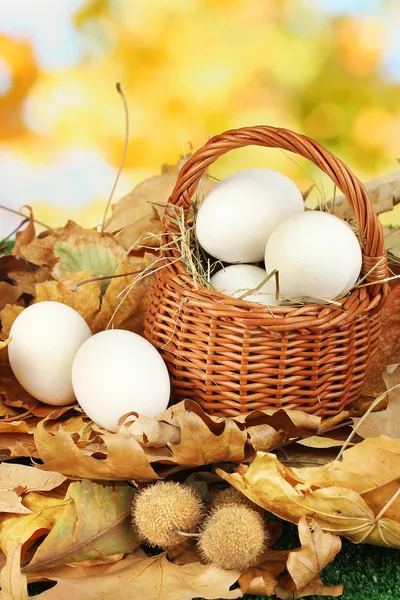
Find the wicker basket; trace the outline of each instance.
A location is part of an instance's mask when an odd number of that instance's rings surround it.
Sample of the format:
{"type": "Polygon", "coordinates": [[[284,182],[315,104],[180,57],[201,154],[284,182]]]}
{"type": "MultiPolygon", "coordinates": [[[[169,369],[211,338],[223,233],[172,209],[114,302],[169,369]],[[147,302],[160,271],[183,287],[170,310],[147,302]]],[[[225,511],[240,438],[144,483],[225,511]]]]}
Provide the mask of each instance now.
{"type": "MultiPolygon", "coordinates": [[[[230,150],[250,145],[280,148],[307,158],[327,174],[348,199],[358,224],[362,242],[363,262],[362,272],[370,285],[358,288],[340,301],[341,307],[330,305],[287,306],[269,307],[228,297],[195,283],[179,259],[179,253],[174,251],[175,260],[165,259],[164,267],[157,271],[153,284],[145,328],[145,337],[160,350],[169,370],[175,400],[192,397],[208,412],[223,416],[232,416],[258,409],[294,408],[323,416],[335,415],[358,399],[365,377],[378,343],[380,327],[379,314],[389,292],[388,283],[378,283],[388,276],[387,256],[384,249],[382,229],[363,185],[339,159],[308,137],[283,129],[260,126],[232,130],[212,138],[188,160],[181,170],[169,204],[182,208],[186,219],[190,218],[191,199],[202,176],[211,163],[230,150]]],[[[170,232],[180,233],[167,208],[163,223],[165,242],[171,242],[170,232]]]]}

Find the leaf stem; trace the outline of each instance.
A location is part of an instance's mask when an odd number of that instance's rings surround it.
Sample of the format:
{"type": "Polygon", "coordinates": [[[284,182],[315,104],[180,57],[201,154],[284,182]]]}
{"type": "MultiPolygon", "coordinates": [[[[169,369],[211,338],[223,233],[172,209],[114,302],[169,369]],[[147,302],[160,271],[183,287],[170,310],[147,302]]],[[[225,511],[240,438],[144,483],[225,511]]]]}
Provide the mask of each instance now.
{"type": "Polygon", "coordinates": [[[341,459],[343,453],[348,446],[351,441],[356,434],[361,425],[369,415],[380,402],[392,391],[400,386],[400,384],[397,384],[391,388],[387,390],[374,400],[368,409],[362,417],[361,417],[343,445],[336,459],[337,461],[341,459]]]}
{"type": "Polygon", "coordinates": [[[79,282],[73,286],[72,286],[71,290],[76,291],[78,287],[79,287],[86,284],[98,281],[112,279],[138,274],[144,271],[144,269],[139,269],[141,270],[138,270],[127,272],[117,274],[100,276],[96,277],[89,278],[80,282],[79,282]]]}

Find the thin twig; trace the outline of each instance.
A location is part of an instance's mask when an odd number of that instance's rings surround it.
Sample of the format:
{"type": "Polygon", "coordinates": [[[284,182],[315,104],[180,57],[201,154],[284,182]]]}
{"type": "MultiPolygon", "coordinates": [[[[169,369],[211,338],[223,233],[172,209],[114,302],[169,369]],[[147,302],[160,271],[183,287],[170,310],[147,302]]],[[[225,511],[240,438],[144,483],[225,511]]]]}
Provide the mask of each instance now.
{"type": "MultiPolygon", "coordinates": [[[[28,218],[23,212],[12,209],[3,205],[0,205],[0,209],[4,210],[11,213],[22,217],[26,220],[26,219],[29,220],[29,216],[28,218]]],[[[34,218],[32,220],[39,225],[49,230],[52,229],[51,227],[38,220],[34,218]]]]}
{"type": "Polygon", "coordinates": [[[379,397],[374,400],[368,409],[365,413],[360,419],[344,443],[336,459],[337,461],[340,460],[344,452],[356,434],[361,425],[369,415],[373,411],[375,407],[379,405],[382,400],[391,392],[396,389],[400,387],[400,384],[396,384],[396,385],[382,393],[379,397]]]}
{"type": "Polygon", "coordinates": [[[139,269],[141,270],[136,270],[134,271],[116,274],[111,275],[107,275],[89,278],[80,282],[79,282],[73,286],[72,286],[71,290],[74,291],[79,287],[86,284],[98,281],[102,281],[105,280],[118,278],[136,274],[140,273],[145,269],[139,269]]]}
{"type": "Polygon", "coordinates": [[[124,146],[121,160],[119,168],[105,209],[102,223],[101,228],[101,232],[104,232],[108,211],[110,207],[113,196],[118,182],[123,168],[127,153],[129,138],[129,113],[126,98],[123,91],[120,83],[116,83],[116,88],[122,99],[124,108],[125,118],[125,135],[124,146]]]}

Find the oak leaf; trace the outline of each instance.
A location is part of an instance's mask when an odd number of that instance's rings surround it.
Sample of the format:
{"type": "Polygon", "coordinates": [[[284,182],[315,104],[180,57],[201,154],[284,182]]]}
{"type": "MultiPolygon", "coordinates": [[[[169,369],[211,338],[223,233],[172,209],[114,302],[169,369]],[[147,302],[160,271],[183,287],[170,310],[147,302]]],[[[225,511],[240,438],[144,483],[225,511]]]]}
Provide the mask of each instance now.
{"type": "Polygon", "coordinates": [[[238,581],[243,594],[247,594],[263,596],[271,596],[275,593],[275,589],[278,584],[279,575],[285,570],[289,551],[285,550],[268,550],[257,565],[249,568],[241,574],[238,581]]]}
{"type": "Polygon", "coordinates": [[[302,590],[311,583],[328,564],[333,561],[335,557],[341,549],[342,544],[340,538],[330,533],[324,533],[318,523],[312,519],[302,517],[298,524],[298,528],[301,547],[298,549],[290,551],[287,560],[286,568],[296,590],[302,590]]]}
{"type": "Polygon", "coordinates": [[[38,549],[26,570],[32,570],[55,567],[64,564],[97,559],[117,554],[131,553],[139,546],[140,542],[132,529],[131,520],[131,507],[134,494],[134,489],[126,485],[110,486],[102,486],[89,481],[71,483],[65,498],[67,504],[52,530],[38,549]]]}
{"type": "Polygon", "coordinates": [[[320,596],[337,597],[342,595],[345,587],[341,584],[334,586],[325,586],[319,576],[317,577],[304,588],[300,590],[291,590],[278,585],[275,589],[275,595],[281,600],[288,600],[310,596],[320,596]]]}
{"type": "Polygon", "coordinates": [[[121,480],[155,480],[181,468],[196,467],[221,461],[239,462],[252,459],[261,444],[259,436],[255,449],[251,444],[258,427],[264,434],[262,450],[271,450],[290,436],[316,432],[320,422],[319,417],[301,416],[298,411],[258,411],[243,418],[230,418],[224,419],[207,415],[196,402],[186,400],[173,406],[153,420],[154,426],[149,425],[149,419],[138,417],[138,421],[132,426],[129,422],[116,433],[101,432],[97,438],[103,442],[100,456],[97,448],[92,454],[85,447],[79,448],[70,434],[63,429],[62,425],[55,431],[48,431],[47,420],[38,424],[35,431],[35,442],[39,456],[44,463],[41,468],[59,472],[65,475],[92,479],[121,480]]]}
{"type": "Polygon", "coordinates": [[[230,590],[231,586],[237,581],[239,573],[232,571],[222,571],[212,566],[195,563],[184,565],[177,565],[169,561],[165,553],[155,556],[149,557],[139,548],[134,554],[130,554],[124,559],[115,564],[91,567],[84,569],[88,576],[80,577],[64,577],[55,571],[48,573],[48,578],[57,582],[57,585],[42,594],[43,600],[69,600],[74,596],[88,600],[117,600],[122,596],[128,600],[144,599],[149,600],[189,600],[200,597],[206,599],[225,598],[230,599],[239,598],[242,594],[240,589],[230,590]]]}
{"type": "Polygon", "coordinates": [[[364,438],[368,438],[378,436],[382,434],[392,438],[400,438],[400,370],[400,366],[397,366],[394,371],[387,372],[388,368],[381,376],[386,386],[389,391],[387,405],[386,409],[376,412],[371,413],[358,425],[360,418],[353,418],[354,422],[357,428],[357,434],[364,438]],[[391,389],[396,386],[399,386],[395,389],[391,389]]]}
{"type": "MultiPolygon", "coordinates": [[[[345,451],[343,460],[344,466],[342,470],[332,462],[322,467],[298,469],[291,469],[281,464],[274,454],[259,453],[253,463],[247,468],[243,466],[235,473],[227,473],[219,469],[218,474],[257,504],[276,515],[289,521],[296,523],[304,516],[311,516],[316,520],[324,531],[347,537],[355,543],[369,543],[394,547],[400,547],[400,514],[395,514],[396,518],[388,518],[387,511],[400,493],[397,487],[387,502],[381,505],[377,504],[378,495],[370,506],[360,492],[369,490],[371,495],[374,488],[398,478],[400,454],[393,448],[393,456],[390,456],[389,446],[396,441],[382,436],[376,440],[367,440],[345,451]],[[357,479],[355,468],[357,457],[362,456],[362,464],[370,471],[368,487],[368,474],[362,473],[357,479]],[[341,485],[330,485],[332,481],[340,481],[341,485]],[[386,472],[386,461],[391,459],[386,472]],[[397,474],[393,478],[393,470],[397,474]]],[[[387,494],[380,497],[381,501],[387,500],[387,494]]]]}

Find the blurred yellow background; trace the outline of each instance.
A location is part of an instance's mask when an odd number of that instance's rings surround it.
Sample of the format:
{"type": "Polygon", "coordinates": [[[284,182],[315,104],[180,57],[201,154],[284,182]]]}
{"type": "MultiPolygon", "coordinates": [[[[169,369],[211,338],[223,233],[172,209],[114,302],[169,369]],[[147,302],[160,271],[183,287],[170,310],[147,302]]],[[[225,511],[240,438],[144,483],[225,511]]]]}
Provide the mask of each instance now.
{"type": "MultiPolygon", "coordinates": [[[[399,0],[34,0],[0,0],[0,204],[17,209],[26,204],[33,205],[36,217],[51,226],[61,225],[70,217],[87,226],[99,224],[119,164],[124,140],[124,119],[121,101],[115,90],[115,82],[121,82],[127,98],[130,117],[130,137],[128,155],[114,200],[128,192],[137,182],[160,171],[161,163],[175,163],[180,155],[202,145],[210,136],[232,127],[261,124],[288,127],[313,137],[345,160],[363,181],[396,169],[400,150],[400,9],[399,0]]],[[[304,190],[314,181],[320,194],[331,198],[334,186],[309,163],[275,150],[252,148],[230,153],[214,165],[213,174],[220,178],[238,169],[256,165],[283,170],[304,190]]],[[[19,218],[0,209],[0,237],[18,225],[19,218]]],[[[400,223],[398,210],[382,220],[400,223]]]]}

